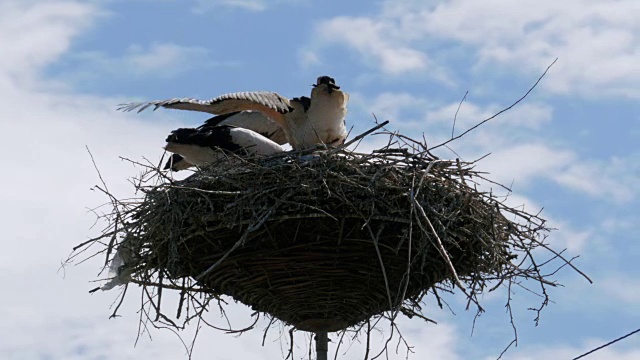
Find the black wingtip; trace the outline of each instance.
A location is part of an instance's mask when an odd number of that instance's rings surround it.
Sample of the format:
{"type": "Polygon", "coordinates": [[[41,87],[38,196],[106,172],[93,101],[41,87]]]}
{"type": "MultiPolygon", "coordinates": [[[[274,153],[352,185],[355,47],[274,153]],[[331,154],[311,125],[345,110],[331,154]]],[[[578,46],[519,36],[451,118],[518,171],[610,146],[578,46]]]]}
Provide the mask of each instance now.
{"type": "Polygon", "coordinates": [[[165,141],[168,143],[172,142],[173,143],[184,143],[185,140],[189,139],[189,137],[197,133],[198,131],[197,129],[191,128],[178,128],[180,129],[173,130],[168,136],[165,141]]]}
{"type": "Polygon", "coordinates": [[[236,128],[235,126],[227,125],[221,125],[202,129],[186,128],[180,128],[175,130],[167,137],[166,142],[175,144],[194,145],[204,147],[214,147],[232,151],[242,150],[242,147],[234,143],[231,134],[232,129],[236,128]]]}

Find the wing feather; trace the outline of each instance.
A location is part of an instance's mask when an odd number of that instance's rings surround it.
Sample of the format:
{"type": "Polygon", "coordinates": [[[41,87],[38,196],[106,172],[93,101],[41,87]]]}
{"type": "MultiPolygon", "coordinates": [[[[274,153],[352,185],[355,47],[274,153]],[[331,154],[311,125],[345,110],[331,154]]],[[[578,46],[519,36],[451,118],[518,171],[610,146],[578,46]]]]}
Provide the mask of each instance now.
{"type": "Polygon", "coordinates": [[[275,142],[280,145],[286,144],[288,139],[284,130],[280,125],[260,112],[256,111],[242,111],[215,116],[205,121],[198,129],[204,129],[217,126],[230,125],[251,130],[275,142]]]}
{"type": "Polygon", "coordinates": [[[161,107],[173,109],[197,111],[220,115],[238,111],[251,110],[259,111],[268,115],[272,115],[275,113],[284,114],[292,111],[289,100],[274,92],[239,92],[225,94],[209,100],[201,100],[189,98],[177,98],[147,102],[120,104],[117,109],[121,111],[132,111],[136,110],[138,113],[152,107],[154,111],[161,107]]]}

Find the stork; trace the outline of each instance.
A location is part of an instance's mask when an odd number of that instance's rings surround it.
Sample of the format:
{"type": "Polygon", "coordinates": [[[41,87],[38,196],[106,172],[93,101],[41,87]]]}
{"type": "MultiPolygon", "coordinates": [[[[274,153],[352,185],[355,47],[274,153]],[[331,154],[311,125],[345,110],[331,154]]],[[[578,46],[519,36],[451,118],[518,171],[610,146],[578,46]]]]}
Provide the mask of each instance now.
{"type": "Polygon", "coordinates": [[[287,137],[283,129],[275,122],[260,112],[249,110],[220,115],[207,119],[198,129],[210,128],[215,126],[228,125],[244,128],[254,131],[266,137],[280,145],[285,145],[288,141],[287,137]]]}
{"type": "MultiPolygon", "coordinates": [[[[204,131],[216,127],[227,125],[238,127],[254,131],[279,145],[287,144],[287,138],[285,133],[281,127],[276,123],[268,118],[260,112],[248,110],[248,111],[235,112],[213,117],[205,121],[203,125],[200,126],[196,129],[204,131]]],[[[183,156],[178,153],[173,153],[165,164],[164,170],[171,170],[175,172],[186,169],[194,165],[186,160],[183,156]]],[[[203,151],[209,151],[204,148],[203,151]]],[[[240,134],[240,132],[235,133],[240,134]]]]}
{"type": "Polygon", "coordinates": [[[198,111],[221,115],[242,111],[250,110],[259,112],[279,125],[294,150],[312,147],[319,144],[330,145],[338,145],[343,143],[347,135],[344,119],[346,115],[346,107],[349,97],[347,93],[342,92],[336,84],[334,79],[328,76],[320,76],[317,80],[312,89],[310,98],[306,97],[287,99],[274,92],[243,92],[227,94],[208,100],[200,100],[188,98],[178,98],[142,103],[122,104],[118,110],[129,111],[136,110],[140,112],[151,107],[155,110],[160,107],[174,109],[198,111]]]}
{"type": "Polygon", "coordinates": [[[172,131],[166,140],[167,144],[165,150],[181,156],[187,164],[199,166],[205,166],[219,159],[224,155],[218,150],[221,149],[240,154],[270,155],[276,153],[285,151],[282,146],[267,138],[253,131],[238,127],[227,125],[221,125],[202,129],[186,128],[182,128],[172,131]]]}
{"type": "Polygon", "coordinates": [[[296,144],[291,146],[295,148],[308,148],[318,144],[331,145],[340,145],[344,143],[347,133],[345,122],[345,118],[347,111],[346,106],[349,99],[349,95],[341,90],[336,84],[334,79],[328,76],[322,76],[318,78],[311,92],[310,103],[303,118],[295,117],[288,117],[289,126],[292,130],[296,144]]]}

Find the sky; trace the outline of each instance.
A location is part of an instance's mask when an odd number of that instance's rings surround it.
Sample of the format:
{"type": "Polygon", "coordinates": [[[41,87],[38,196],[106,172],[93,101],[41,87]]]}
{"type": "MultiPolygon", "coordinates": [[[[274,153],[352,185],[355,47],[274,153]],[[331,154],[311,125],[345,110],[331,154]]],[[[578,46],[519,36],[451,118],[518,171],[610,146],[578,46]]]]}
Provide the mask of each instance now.
{"type": "MultiPolygon", "coordinates": [[[[186,359],[182,341],[171,331],[153,329],[135,344],[139,317],[137,296],[128,296],[117,319],[108,319],[118,290],[90,294],[104,261],[97,259],[62,267],[73,246],[100,233],[90,209],[106,202],[104,196],[91,188],[100,182],[86,148],[90,150],[111,193],[124,197],[134,194],[128,179],[141,171],[118,157],[159,161],[165,136],[174,128],[199,125],[206,116],[169,110],[136,114],[116,112],[117,103],[179,97],[209,98],[233,91],[272,90],[289,97],[308,95],[317,75],[331,75],[351,96],[347,121],[354,135],[372,127],[374,119],[391,120],[388,128],[435,144],[450,138],[455,110],[468,90],[456,120],[456,135],[520,98],[554,59],[558,59],[537,88],[517,107],[450,144],[453,151],[439,148],[439,157],[472,160],[491,152],[478,166],[496,180],[512,186],[511,202],[544,215],[557,230],[548,238],[553,247],[579,257],[574,263],[594,280],[593,284],[566,268],[556,275],[564,287],[551,290],[552,301],[535,327],[535,314],[526,309],[540,300],[522,290],[516,290],[514,307],[519,343],[505,354],[506,359],[569,359],[640,327],[640,226],[640,14],[640,2],[633,0],[485,0],[384,0],[380,1],[238,0],[0,0],[0,121],[5,132],[0,150],[4,170],[0,214],[4,231],[0,256],[0,351],[5,359],[186,359]]],[[[473,311],[464,311],[464,301],[456,295],[449,300],[454,313],[425,303],[425,315],[439,322],[435,325],[401,319],[400,324],[412,349],[409,359],[496,359],[513,337],[502,294],[484,296],[486,312],[477,319],[472,335],[473,311]]],[[[272,328],[262,346],[262,330],[236,337],[203,327],[196,342],[193,359],[279,359],[287,352],[287,338],[272,328]]],[[[594,360],[640,358],[640,336],[634,336],[587,357],[594,360]]],[[[361,359],[365,351],[361,340],[341,347],[338,359],[361,359]]],[[[306,358],[308,334],[296,331],[294,358],[306,358]]],[[[228,310],[239,326],[246,324],[251,311],[237,303],[228,310]]],[[[361,149],[371,149],[384,140],[369,139],[361,149]]],[[[212,310],[210,321],[224,325],[221,315],[212,310]]],[[[195,323],[181,335],[190,342],[195,323]]],[[[388,358],[405,359],[403,348],[388,358]]],[[[381,334],[371,343],[379,348],[381,334]]],[[[338,340],[333,334],[330,352],[338,340]]]]}

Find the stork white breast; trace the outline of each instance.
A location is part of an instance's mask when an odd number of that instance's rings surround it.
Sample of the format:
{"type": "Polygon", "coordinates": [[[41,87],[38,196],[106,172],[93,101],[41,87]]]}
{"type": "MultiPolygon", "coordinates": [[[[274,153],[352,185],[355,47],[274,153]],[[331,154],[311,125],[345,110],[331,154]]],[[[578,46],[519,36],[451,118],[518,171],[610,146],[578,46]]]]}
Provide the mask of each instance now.
{"type": "Polygon", "coordinates": [[[329,144],[338,144],[343,142],[347,135],[345,124],[345,118],[347,111],[348,94],[338,90],[327,91],[324,85],[320,85],[312,91],[312,98],[311,105],[307,113],[308,121],[302,124],[299,134],[302,147],[309,147],[320,143],[329,144]]]}

